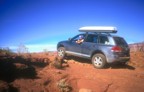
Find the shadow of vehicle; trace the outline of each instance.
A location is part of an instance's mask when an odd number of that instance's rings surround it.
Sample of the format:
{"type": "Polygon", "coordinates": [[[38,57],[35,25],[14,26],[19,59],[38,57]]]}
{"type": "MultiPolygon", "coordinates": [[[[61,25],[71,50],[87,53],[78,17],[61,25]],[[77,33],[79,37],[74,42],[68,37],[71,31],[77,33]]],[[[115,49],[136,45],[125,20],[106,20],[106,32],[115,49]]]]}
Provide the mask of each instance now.
{"type": "Polygon", "coordinates": [[[116,69],[124,69],[135,70],[135,67],[132,66],[127,64],[117,63],[113,63],[115,64],[109,64],[105,67],[107,68],[116,69]]]}
{"type": "Polygon", "coordinates": [[[92,64],[91,61],[91,60],[83,58],[73,56],[69,56],[64,59],[69,60],[74,60],[76,62],[83,63],[92,64]]]}

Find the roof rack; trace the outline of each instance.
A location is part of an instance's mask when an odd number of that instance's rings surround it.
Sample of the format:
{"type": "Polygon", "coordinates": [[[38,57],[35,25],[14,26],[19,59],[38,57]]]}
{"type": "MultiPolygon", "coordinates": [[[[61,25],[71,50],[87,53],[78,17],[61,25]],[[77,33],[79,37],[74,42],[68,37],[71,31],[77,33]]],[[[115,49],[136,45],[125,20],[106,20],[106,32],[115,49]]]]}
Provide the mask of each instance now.
{"type": "Polygon", "coordinates": [[[117,31],[116,27],[108,26],[87,26],[79,28],[79,31],[82,32],[88,32],[101,33],[117,33],[117,31]]]}

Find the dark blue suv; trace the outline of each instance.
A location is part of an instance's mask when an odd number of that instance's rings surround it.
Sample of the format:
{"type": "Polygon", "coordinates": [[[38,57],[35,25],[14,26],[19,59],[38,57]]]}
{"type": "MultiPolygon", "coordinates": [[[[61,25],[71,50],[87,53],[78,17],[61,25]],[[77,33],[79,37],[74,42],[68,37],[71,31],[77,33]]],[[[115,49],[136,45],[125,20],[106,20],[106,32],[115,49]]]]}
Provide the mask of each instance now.
{"type": "Polygon", "coordinates": [[[103,68],[107,63],[111,63],[118,62],[125,63],[130,60],[130,56],[129,52],[130,52],[128,45],[125,40],[121,37],[112,35],[110,34],[111,30],[110,32],[104,31],[100,32],[96,29],[84,30],[82,29],[84,33],[77,35],[71,39],[70,39],[66,41],[62,41],[57,44],[58,56],[63,57],[68,56],[66,55],[71,55],[79,57],[91,59],[93,65],[97,68],[103,68]],[[81,42],[76,42],[80,39],[82,39],[83,37],[83,41],[81,42]]]}

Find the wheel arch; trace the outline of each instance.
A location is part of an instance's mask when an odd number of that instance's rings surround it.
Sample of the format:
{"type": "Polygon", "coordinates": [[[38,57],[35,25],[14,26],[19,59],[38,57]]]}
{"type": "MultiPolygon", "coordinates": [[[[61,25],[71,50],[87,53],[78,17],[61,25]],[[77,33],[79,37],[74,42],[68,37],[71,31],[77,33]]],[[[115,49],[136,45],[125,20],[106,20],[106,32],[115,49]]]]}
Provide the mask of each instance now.
{"type": "Polygon", "coordinates": [[[57,49],[60,47],[64,47],[64,45],[63,44],[59,44],[57,47],[57,49]]]}
{"type": "Polygon", "coordinates": [[[106,55],[100,50],[95,50],[97,51],[93,51],[91,55],[91,59],[93,56],[93,55],[98,54],[103,54],[106,58],[106,55]]]}

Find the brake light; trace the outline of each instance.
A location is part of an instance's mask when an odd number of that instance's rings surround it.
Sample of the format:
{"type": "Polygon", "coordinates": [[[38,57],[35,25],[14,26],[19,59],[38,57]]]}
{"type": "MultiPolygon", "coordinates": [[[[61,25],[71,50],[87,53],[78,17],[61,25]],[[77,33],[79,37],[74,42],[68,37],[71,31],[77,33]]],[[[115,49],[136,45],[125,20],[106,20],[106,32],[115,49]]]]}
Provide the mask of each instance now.
{"type": "Polygon", "coordinates": [[[111,51],[116,52],[122,52],[122,48],[118,46],[113,46],[115,47],[112,47],[111,51]]]}

